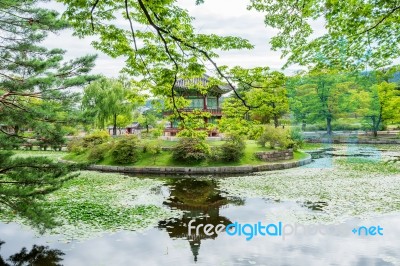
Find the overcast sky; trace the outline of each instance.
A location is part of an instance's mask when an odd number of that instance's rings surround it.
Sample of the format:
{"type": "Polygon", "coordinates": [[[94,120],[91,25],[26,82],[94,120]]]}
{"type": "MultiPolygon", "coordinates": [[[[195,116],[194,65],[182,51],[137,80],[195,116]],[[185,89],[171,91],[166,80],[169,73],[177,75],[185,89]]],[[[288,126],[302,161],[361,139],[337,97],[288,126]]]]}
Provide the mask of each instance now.
{"type": "MultiPolygon", "coordinates": [[[[264,18],[263,14],[255,11],[250,11],[246,9],[248,1],[242,0],[207,0],[204,4],[196,6],[194,0],[178,0],[179,5],[188,10],[190,15],[195,17],[194,26],[198,33],[213,33],[221,35],[231,35],[246,38],[256,47],[252,50],[248,50],[232,51],[220,53],[220,57],[215,60],[220,65],[234,66],[238,65],[245,67],[268,66],[274,69],[280,69],[286,61],[280,58],[280,52],[275,52],[270,49],[269,41],[271,37],[275,35],[277,31],[271,28],[267,28],[263,22],[264,18]]],[[[72,35],[72,30],[67,30],[57,35],[52,35],[45,41],[45,45],[50,47],[67,49],[66,60],[87,54],[93,54],[95,53],[99,55],[94,72],[103,74],[110,77],[116,77],[123,66],[124,62],[122,58],[113,59],[91,47],[91,42],[93,38],[80,39],[72,35]]],[[[313,23],[316,36],[324,32],[323,21],[313,23]]],[[[293,66],[284,72],[289,73],[300,68],[293,66]]],[[[50,6],[60,11],[61,7],[53,2],[50,6]]],[[[124,25],[127,22],[121,21],[124,25]]]]}

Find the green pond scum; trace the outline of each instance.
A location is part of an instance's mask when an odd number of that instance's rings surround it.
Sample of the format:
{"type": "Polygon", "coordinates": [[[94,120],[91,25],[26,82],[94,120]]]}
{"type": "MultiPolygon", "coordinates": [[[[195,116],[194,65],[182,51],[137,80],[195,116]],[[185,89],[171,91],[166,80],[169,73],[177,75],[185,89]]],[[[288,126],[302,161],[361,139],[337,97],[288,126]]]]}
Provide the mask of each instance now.
{"type": "MultiPolygon", "coordinates": [[[[183,192],[191,192],[185,197],[185,201],[202,200],[206,202],[215,196],[212,191],[203,192],[204,186],[198,186],[206,182],[213,182],[213,188],[230,198],[242,199],[251,198],[260,198],[270,201],[296,203],[284,209],[268,211],[268,219],[283,220],[287,222],[322,223],[334,223],[356,217],[368,217],[400,211],[400,181],[400,163],[389,159],[398,152],[389,148],[383,150],[391,156],[384,155],[377,160],[366,157],[332,156],[332,167],[303,167],[277,171],[255,173],[247,176],[213,177],[198,177],[199,182],[186,178],[179,182],[183,192]]],[[[52,217],[56,225],[50,226],[45,230],[46,234],[59,234],[68,239],[76,239],[89,238],[99,234],[109,233],[123,230],[140,231],[157,226],[158,221],[181,215],[181,211],[165,206],[165,197],[161,190],[176,183],[175,178],[153,178],[129,176],[121,174],[81,171],[78,176],[65,182],[61,188],[45,196],[40,202],[52,217]]],[[[4,208],[0,214],[0,220],[4,222],[18,221],[23,224],[29,224],[29,222],[4,208]]],[[[55,160],[63,156],[64,152],[31,152],[19,151],[15,156],[35,155],[50,156],[55,160]]],[[[343,145],[336,145],[338,153],[347,147],[343,145]]],[[[175,188],[175,193],[180,192],[175,188]]]]}

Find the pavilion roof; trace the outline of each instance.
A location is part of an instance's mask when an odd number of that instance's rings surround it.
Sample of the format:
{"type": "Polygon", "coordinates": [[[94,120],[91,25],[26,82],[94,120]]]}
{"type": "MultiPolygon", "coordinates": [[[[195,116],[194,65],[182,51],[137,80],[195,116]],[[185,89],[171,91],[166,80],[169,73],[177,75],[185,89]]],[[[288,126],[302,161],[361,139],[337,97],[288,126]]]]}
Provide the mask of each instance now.
{"type": "Polygon", "coordinates": [[[208,88],[209,92],[219,93],[223,94],[228,92],[232,90],[232,87],[227,84],[219,85],[214,85],[210,87],[209,82],[210,84],[209,79],[211,77],[205,74],[203,76],[198,78],[184,79],[178,79],[175,85],[175,88],[179,90],[192,90],[197,87],[195,86],[208,88]]]}

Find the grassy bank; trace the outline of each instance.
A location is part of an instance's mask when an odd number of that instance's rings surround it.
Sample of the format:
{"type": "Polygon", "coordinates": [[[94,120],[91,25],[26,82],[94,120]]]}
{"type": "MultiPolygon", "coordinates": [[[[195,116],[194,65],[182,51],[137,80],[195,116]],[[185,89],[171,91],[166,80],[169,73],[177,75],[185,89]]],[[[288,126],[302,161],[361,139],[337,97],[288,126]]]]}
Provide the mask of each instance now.
{"type": "MultiPolygon", "coordinates": [[[[228,162],[230,163],[208,160],[197,163],[186,163],[174,161],[172,157],[172,151],[169,150],[163,151],[160,154],[154,155],[147,153],[141,153],[140,158],[135,164],[129,164],[129,166],[136,166],[140,167],[149,166],[149,167],[156,166],[198,166],[202,167],[225,166],[255,165],[267,163],[255,157],[254,153],[262,151],[272,151],[272,149],[261,147],[254,141],[246,141],[246,146],[244,155],[239,162],[228,162]]],[[[69,154],[63,159],[79,162],[88,162],[89,151],[79,155],[73,154],[69,154]]],[[[97,163],[101,165],[118,165],[113,162],[110,152],[107,152],[105,158],[97,163]]],[[[294,160],[299,160],[308,156],[303,152],[298,151],[294,153],[294,160]]],[[[211,149],[224,143],[223,141],[209,141],[208,143],[211,149]]],[[[172,147],[177,144],[175,141],[163,141],[162,143],[163,147],[172,147]]]]}

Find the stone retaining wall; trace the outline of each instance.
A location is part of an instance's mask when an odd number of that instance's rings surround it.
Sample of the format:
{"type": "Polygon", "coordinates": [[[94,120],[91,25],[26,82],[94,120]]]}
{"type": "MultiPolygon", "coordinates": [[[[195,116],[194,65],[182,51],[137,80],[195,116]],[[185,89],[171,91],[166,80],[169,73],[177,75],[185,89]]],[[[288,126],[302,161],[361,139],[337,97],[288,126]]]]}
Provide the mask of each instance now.
{"type": "Polygon", "coordinates": [[[266,164],[250,166],[235,166],[213,167],[144,167],[122,166],[89,165],[87,169],[90,170],[109,172],[143,174],[166,175],[174,174],[183,175],[211,175],[215,174],[219,175],[230,174],[245,174],[254,172],[267,171],[286,169],[297,167],[311,163],[312,160],[310,155],[308,155],[307,158],[297,161],[291,162],[286,162],[266,164]]]}
{"type": "Polygon", "coordinates": [[[255,155],[258,158],[263,161],[269,162],[270,161],[290,160],[293,159],[293,152],[292,148],[287,150],[268,151],[262,152],[256,152],[255,155]]]}

